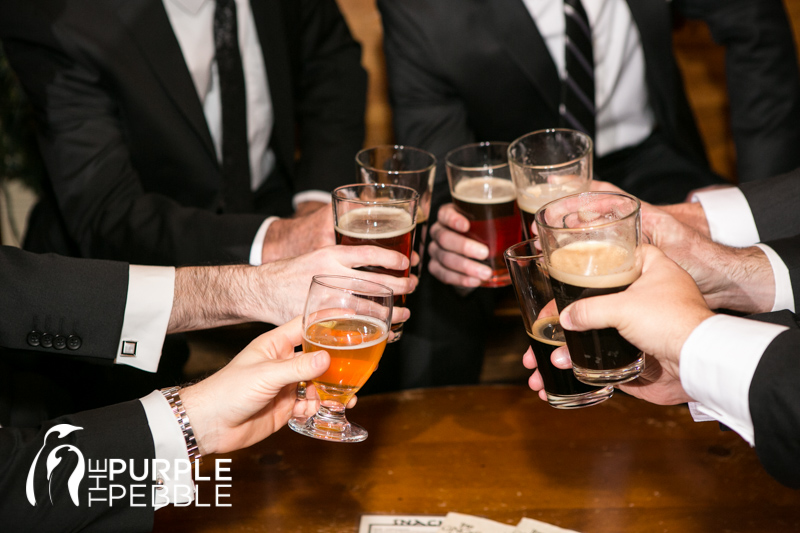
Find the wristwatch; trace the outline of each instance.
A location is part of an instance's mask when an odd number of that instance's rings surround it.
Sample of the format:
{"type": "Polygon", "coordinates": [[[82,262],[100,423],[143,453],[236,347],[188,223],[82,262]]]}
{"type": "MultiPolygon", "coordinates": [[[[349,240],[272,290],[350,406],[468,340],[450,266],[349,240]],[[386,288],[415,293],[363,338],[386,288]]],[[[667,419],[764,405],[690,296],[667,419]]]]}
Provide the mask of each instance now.
{"type": "Polygon", "coordinates": [[[199,450],[192,427],[183,405],[179,393],[181,387],[171,387],[160,391],[167,401],[174,414],[179,425],[186,444],[188,456],[191,463],[199,462],[202,465],[202,456],[199,450]]]}

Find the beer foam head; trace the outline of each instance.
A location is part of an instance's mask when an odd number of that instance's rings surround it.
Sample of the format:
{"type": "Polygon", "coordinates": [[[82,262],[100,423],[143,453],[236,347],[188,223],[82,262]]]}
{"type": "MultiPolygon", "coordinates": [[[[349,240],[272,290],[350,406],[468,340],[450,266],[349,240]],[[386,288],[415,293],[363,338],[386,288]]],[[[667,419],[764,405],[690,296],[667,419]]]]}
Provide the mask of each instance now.
{"type": "Polygon", "coordinates": [[[337,231],[351,237],[361,237],[368,235],[372,238],[378,237],[387,238],[402,235],[414,229],[415,224],[411,216],[405,209],[376,205],[353,209],[339,216],[337,224],[337,231]]]}
{"type": "Polygon", "coordinates": [[[463,179],[457,183],[452,192],[452,196],[464,202],[476,204],[498,204],[513,201],[516,196],[513,184],[510,180],[487,176],[482,177],[463,179]]]}
{"type": "Polygon", "coordinates": [[[568,180],[563,182],[533,184],[519,191],[517,200],[521,209],[530,213],[536,213],[541,207],[550,202],[559,198],[588,190],[589,181],[568,180]]]}
{"type": "Polygon", "coordinates": [[[596,288],[610,288],[628,285],[639,277],[641,268],[635,251],[619,244],[599,241],[577,241],[552,251],[549,256],[548,269],[550,276],[562,282],[578,286],[596,288]]]}

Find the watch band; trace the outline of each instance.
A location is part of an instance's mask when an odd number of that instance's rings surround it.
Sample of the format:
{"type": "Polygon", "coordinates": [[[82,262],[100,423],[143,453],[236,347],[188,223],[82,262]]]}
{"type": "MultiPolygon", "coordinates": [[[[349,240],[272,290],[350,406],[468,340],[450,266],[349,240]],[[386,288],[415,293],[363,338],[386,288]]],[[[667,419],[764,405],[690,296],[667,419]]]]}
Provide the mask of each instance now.
{"type": "Polygon", "coordinates": [[[167,401],[174,414],[182,432],[185,442],[189,459],[191,463],[198,462],[202,465],[202,456],[199,450],[192,427],[181,400],[179,393],[181,387],[170,387],[172,388],[162,389],[160,391],[167,401]]]}

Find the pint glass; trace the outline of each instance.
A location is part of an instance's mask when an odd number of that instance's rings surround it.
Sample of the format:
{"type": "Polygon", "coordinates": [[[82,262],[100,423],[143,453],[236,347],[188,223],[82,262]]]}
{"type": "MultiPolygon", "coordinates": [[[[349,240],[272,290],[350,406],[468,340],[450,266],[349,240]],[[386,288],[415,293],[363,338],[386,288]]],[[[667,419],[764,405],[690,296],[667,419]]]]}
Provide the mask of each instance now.
{"type": "MultiPolygon", "coordinates": [[[[623,291],[640,276],[642,267],[640,201],[626,194],[591,192],[565,197],[545,205],[536,215],[538,231],[554,295],[559,311],[578,299],[623,291]]],[[[644,355],[612,328],[582,332],[564,331],[576,377],[587,384],[602,385],[623,383],[636,378],[644,368],[644,355]]]]}
{"type": "MultiPolygon", "coordinates": [[[[411,188],[397,185],[377,184],[356,184],[339,187],[333,191],[333,209],[336,243],[344,245],[373,245],[399,252],[410,259],[413,245],[416,215],[418,208],[419,194],[411,188]]],[[[410,267],[404,270],[390,270],[379,267],[362,267],[363,270],[401,277],[409,277],[410,267]]],[[[394,335],[390,342],[398,341],[402,334],[402,323],[392,324],[394,335]]],[[[406,295],[395,295],[395,306],[405,306],[406,295]]]]}
{"type": "Polygon", "coordinates": [[[531,345],[544,386],[548,402],[553,407],[561,409],[570,409],[591,406],[610,398],[613,393],[613,386],[600,387],[590,386],[577,380],[572,370],[557,369],[551,362],[551,354],[557,348],[565,344],[564,332],[559,323],[558,311],[554,302],[543,257],[534,244],[535,240],[528,240],[513,246],[506,250],[504,255],[510,274],[526,331],[531,339],[531,345]]]}
{"type": "Polygon", "coordinates": [[[451,195],[456,210],[469,220],[470,228],[466,236],[484,244],[489,248],[489,256],[483,263],[492,268],[492,278],[482,283],[483,287],[499,287],[509,285],[511,281],[502,255],[506,249],[522,240],[522,231],[507,159],[508,143],[488,142],[463,146],[448,153],[446,157],[446,166],[451,195]]]}
{"type": "Polygon", "coordinates": [[[424,256],[436,168],[436,158],[430,152],[407,146],[387,145],[364,149],[356,155],[357,170],[359,175],[359,180],[365,183],[373,183],[390,184],[406,186],[416,190],[420,197],[416,217],[416,227],[414,239],[414,250],[418,253],[420,262],[415,269],[415,273],[419,278],[422,273],[424,256]]]}

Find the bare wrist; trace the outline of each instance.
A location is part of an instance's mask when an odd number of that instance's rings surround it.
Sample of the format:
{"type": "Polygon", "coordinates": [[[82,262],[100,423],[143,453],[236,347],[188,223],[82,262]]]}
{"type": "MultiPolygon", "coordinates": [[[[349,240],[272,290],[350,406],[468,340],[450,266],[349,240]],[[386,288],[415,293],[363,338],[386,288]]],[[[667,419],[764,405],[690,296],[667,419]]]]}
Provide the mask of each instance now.
{"type": "Polygon", "coordinates": [[[659,208],[666,212],[682,223],[694,229],[703,235],[710,238],[710,230],[708,222],[705,215],[705,212],[700,202],[688,202],[678,204],[659,206],[659,208]]]}
{"type": "Polygon", "coordinates": [[[759,247],[740,248],[742,249],[719,246],[726,251],[717,258],[717,263],[725,276],[726,284],[714,298],[717,302],[716,307],[719,307],[751,314],[771,311],[775,300],[775,280],[771,265],[765,253],[759,247]]]}

